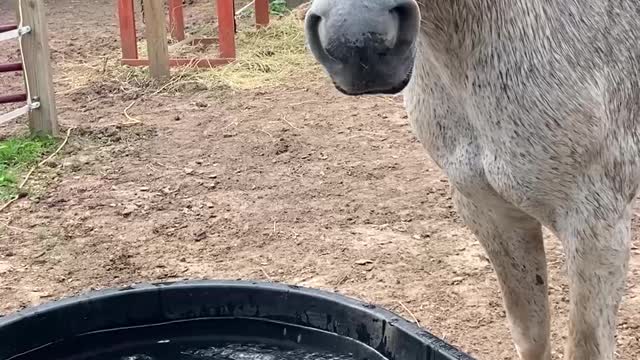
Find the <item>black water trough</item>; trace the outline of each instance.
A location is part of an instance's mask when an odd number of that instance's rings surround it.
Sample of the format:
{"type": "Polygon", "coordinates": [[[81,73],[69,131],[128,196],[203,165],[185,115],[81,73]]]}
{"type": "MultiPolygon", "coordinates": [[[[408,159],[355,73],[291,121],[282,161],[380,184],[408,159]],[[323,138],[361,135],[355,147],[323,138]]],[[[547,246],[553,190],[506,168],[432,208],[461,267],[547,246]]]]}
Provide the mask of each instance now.
{"type": "MultiPolygon", "coordinates": [[[[0,319],[0,360],[149,360],[220,359],[224,357],[206,357],[205,353],[192,350],[230,346],[237,344],[261,344],[265,348],[290,349],[306,349],[333,354],[335,359],[376,360],[474,360],[467,355],[429,333],[391,312],[369,304],[328,292],[279,284],[233,281],[197,281],[189,282],[141,285],[122,289],[100,291],[31,308],[0,319]]],[[[266,356],[251,359],[280,359],[266,356]]],[[[244,359],[249,357],[239,356],[231,359],[244,359]]]]}

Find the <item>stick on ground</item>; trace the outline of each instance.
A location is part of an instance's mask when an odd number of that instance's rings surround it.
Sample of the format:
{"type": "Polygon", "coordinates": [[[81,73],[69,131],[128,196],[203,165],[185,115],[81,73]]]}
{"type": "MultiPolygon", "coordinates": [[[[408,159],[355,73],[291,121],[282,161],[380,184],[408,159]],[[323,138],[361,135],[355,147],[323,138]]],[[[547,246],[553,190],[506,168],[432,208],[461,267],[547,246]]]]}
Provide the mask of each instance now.
{"type": "Polygon", "coordinates": [[[21,184],[19,185],[18,189],[22,189],[30,178],[30,177],[35,170],[39,167],[43,165],[57,155],[67,143],[69,139],[72,128],[69,128],[66,133],[65,139],[64,140],[60,146],[56,149],[57,150],[45,159],[33,167],[32,167],[25,177],[21,184]]]}
{"type": "Polygon", "coordinates": [[[399,300],[398,302],[401,306],[413,319],[417,326],[421,327],[420,323],[413,313],[401,302],[399,300]]]}

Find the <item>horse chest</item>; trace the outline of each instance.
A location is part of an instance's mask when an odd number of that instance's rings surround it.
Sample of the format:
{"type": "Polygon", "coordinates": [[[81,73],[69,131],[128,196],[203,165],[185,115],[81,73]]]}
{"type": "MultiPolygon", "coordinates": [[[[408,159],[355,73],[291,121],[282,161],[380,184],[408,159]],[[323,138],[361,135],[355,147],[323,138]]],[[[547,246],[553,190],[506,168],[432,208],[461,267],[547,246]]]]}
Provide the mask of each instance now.
{"type": "Polygon", "coordinates": [[[561,186],[553,178],[563,171],[570,168],[572,164],[560,164],[566,158],[554,160],[553,151],[560,151],[551,147],[550,129],[545,131],[510,119],[505,110],[510,106],[500,96],[483,93],[454,93],[449,85],[426,75],[417,74],[405,93],[405,105],[415,134],[432,158],[443,170],[456,190],[477,201],[489,201],[496,195],[523,209],[544,217],[554,205],[561,186]]]}

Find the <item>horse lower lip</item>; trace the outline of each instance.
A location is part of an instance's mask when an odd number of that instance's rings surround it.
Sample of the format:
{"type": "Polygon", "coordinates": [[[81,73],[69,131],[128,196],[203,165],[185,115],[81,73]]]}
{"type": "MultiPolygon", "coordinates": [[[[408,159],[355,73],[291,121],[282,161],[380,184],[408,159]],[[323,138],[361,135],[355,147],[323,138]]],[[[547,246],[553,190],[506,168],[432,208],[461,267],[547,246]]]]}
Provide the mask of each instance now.
{"type": "Polygon", "coordinates": [[[341,86],[335,81],[332,81],[336,89],[342,93],[346,95],[355,96],[364,95],[387,94],[395,94],[403,90],[408,84],[410,80],[412,75],[412,71],[409,71],[405,77],[400,83],[391,85],[389,87],[381,88],[365,88],[354,90],[348,90],[341,86]]]}

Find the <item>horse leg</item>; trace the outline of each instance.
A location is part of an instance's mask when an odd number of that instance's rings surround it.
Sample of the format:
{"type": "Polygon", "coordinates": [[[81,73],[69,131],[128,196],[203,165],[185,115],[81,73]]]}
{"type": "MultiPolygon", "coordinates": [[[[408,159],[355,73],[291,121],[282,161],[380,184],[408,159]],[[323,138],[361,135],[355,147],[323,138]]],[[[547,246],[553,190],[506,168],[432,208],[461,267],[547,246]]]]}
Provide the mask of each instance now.
{"type": "Polygon", "coordinates": [[[497,274],[502,295],[513,339],[520,359],[525,360],[550,360],[549,320],[546,261],[541,226],[539,222],[501,199],[495,194],[489,194],[482,200],[473,201],[456,191],[454,197],[458,211],[463,220],[474,233],[484,248],[497,274]]]}
{"type": "MultiPolygon", "coordinates": [[[[566,251],[570,293],[570,316],[569,333],[565,356],[566,360],[613,360],[615,356],[615,338],[617,314],[625,287],[630,251],[631,233],[630,229],[632,209],[630,205],[620,205],[621,211],[607,211],[605,206],[589,207],[578,204],[567,211],[563,217],[557,221],[558,232],[566,251]]],[[[595,197],[602,196],[602,192],[593,191],[586,195],[595,197]]],[[[603,203],[589,201],[590,205],[603,203]]]]}

